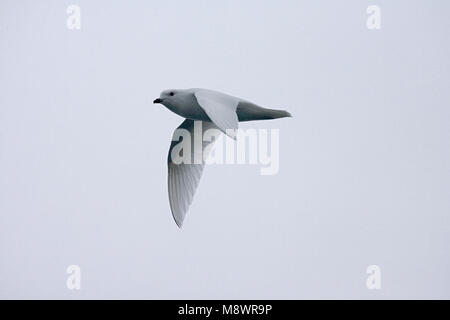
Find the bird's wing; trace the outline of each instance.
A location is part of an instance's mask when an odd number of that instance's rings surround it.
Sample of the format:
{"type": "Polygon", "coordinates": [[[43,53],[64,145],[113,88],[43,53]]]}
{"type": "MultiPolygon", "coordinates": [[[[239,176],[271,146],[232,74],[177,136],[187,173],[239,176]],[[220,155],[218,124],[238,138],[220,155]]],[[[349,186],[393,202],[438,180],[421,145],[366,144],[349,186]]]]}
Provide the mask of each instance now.
{"type": "Polygon", "coordinates": [[[175,130],[169,150],[168,155],[168,187],[169,201],[173,217],[177,225],[181,228],[186,214],[191,203],[200,180],[204,166],[204,160],[207,155],[202,156],[208,146],[215,142],[215,138],[210,141],[203,141],[203,133],[210,128],[218,129],[213,123],[209,122],[195,121],[201,124],[202,130],[198,132],[194,129],[194,120],[187,119],[175,130]],[[189,135],[183,135],[183,139],[190,138],[191,152],[190,163],[186,163],[172,160],[172,151],[177,144],[183,143],[179,141],[180,135],[176,130],[185,129],[189,135]],[[202,133],[199,141],[201,141],[201,150],[200,161],[195,162],[195,152],[199,155],[200,150],[194,150],[195,142],[194,134],[202,133]]]}
{"type": "Polygon", "coordinates": [[[213,123],[223,132],[235,139],[234,132],[226,132],[227,129],[231,129],[236,130],[238,127],[238,117],[236,113],[236,109],[239,103],[239,99],[228,95],[213,91],[202,89],[195,92],[194,94],[200,107],[204,110],[213,123]]]}

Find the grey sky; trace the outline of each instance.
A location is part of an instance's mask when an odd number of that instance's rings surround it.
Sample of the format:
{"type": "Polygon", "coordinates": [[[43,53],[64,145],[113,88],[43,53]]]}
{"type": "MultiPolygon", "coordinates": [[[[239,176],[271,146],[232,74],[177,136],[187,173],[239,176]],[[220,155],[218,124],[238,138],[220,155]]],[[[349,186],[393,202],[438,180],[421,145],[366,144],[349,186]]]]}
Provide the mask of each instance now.
{"type": "Polygon", "coordinates": [[[131,1],[0,1],[0,272],[0,298],[450,298],[450,107],[450,3],[446,1],[131,1]],[[281,107],[291,112],[295,118],[240,124],[244,128],[280,128],[280,172],[275,176],[261,176],[256,165],[207,166],[182,230],[177,228],[170,214],[166,184],[166,158],[172,132],[183,120],[162,106],[150,103],[165,88],[203,87],[223,91],[268,107],[281,107]],[[382,290],[366,289],[366,267],[376,263],[382,270],[382,290]],[[66,289],[66,268],[73,263],[82,269],[82,290],[66,289]],[[366,8],[375,3],[382,9],[381,31],[366,29],[366,8]],[[66,7],[72,3],[81,7],[81,30],[66,29],[66,7]]]}

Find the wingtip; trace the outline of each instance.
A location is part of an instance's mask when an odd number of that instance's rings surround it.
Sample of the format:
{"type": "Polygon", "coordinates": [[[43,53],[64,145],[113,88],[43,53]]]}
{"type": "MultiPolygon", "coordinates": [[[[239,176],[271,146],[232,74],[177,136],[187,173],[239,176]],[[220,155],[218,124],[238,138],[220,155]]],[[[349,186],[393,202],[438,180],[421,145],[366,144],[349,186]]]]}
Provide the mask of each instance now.
{"type": "Polygon", "coordinates": [[[183,221],[178,221],[174,216],[174,220],[178,228],[181,230],[183,225],[183,221]]]}

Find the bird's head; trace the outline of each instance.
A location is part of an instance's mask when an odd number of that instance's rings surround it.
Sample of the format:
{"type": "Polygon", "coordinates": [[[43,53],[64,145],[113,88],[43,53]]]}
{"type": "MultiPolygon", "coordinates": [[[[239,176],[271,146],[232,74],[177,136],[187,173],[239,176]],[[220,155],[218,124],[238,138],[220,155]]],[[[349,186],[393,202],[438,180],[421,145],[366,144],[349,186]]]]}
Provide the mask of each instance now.
{"type": "Polygon", "coordinates": [[[160,97],[154,100],[153,103],[159,103],[165,105],[167,108],[168,106],[177,104],[177,102],[182,102],[182,101],[186,94],[185,95],[185,90],[173,89],[169,89],[161,92],[160,97]]]}

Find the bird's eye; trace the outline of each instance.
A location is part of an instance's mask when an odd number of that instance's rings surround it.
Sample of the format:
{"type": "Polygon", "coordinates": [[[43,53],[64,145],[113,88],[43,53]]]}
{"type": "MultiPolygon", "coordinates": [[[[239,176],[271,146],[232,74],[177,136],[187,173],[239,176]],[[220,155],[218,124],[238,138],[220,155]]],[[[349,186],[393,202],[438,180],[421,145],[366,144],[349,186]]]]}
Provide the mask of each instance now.
{"type": "Polygon", "coordinates": [[[174,96],[174,92],[170,92],[169,94],[170,96],[174,96]]]}

